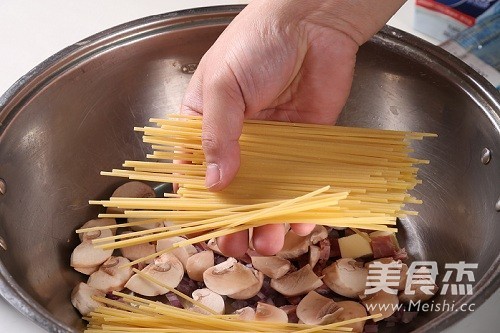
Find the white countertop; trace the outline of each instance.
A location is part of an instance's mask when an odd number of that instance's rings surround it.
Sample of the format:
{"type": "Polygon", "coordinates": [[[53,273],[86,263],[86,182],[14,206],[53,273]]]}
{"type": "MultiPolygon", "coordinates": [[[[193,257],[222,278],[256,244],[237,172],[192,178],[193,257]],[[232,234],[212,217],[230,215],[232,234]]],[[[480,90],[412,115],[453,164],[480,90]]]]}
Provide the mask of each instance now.
{"type": "MultiPolygon", "coordinates": [[[[2,0],[0,6],[0,96],[19,78],[45,59],[64,48],[91,35],[111,27],[142,17],[188,8],[216,5],[235,4],[243,4],[249,2],[240,0],[184,0],[180,1],[166,0],[145,0],[141,1],[127,0],[90,0],[82,1],[68,0],[64,1],[50,0],[39,1],[17,0],[2,0]]],[[[481,308],[450,329],[446,332],[479,332],[489,333],[498,331],[496,321],[500,304],[500,293],[498,290],[494,297],[487,301],[481,308]]],[[[0,332],[33,333],[41,333],[46,332],[19,313],[0,298],[0,332]]],[[[410,0],[388,23],[432,42],[436,41],[414,31],[412,27],[414,2],[410,0]]]]}

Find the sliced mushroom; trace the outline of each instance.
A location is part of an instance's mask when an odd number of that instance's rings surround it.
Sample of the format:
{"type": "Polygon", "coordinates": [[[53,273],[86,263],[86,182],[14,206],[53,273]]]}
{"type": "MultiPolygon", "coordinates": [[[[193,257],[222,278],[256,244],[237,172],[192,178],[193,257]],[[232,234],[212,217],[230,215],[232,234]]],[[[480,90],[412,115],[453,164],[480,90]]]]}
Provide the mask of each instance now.
{"type": "Polygon", "coordinates": [[[105,293],[90,286],[82,282],[81,282],[72,290],[71,297],[71,303],[81,314],[85,316],[96,310],[100,306],[104,306],[104,303],[99,302],[93,299],[93,296],[100,296],[104,297],[105,293]]]}
{"type": "Polygon", "coordinates": [[[300,295],[305,294],[321,286],[323,283],[319,277],[314,273],[310,265],[306,265],[298,270],[294,272],[288,274],[278,279],[271,279],[270,285],[271,287],[285,296],[296,296],[300,295]]]}
{"type": "MultiPolygon", "coordinates": [[[[157,222],[143,223],[136,225],[130,226],[130,229],[134,231],[140,231],[153,229],[162,227],[164,226],[164,222],[162,220],[161,222],[157,222]]],[[[144,221],[144,219],[138,218],[128,218],[126,222],[130,223],[141,221],[144,221]]]]}
{"type": "MultiPolygon", "coordinates": [[[[185,246],[177,248],[170,252],[176,256],[181,262],[186,271],[188,258],[197,253],[196,248],[190,244],[185,246]]],[[[181,241],[185,241],[186,239],[182,237],[177,236],[158,240],[156,246],[156,252],[159,252],[165,249],[171,248],[173,244],[181,241]]]]}
{"type": "MultiPolygon", "coordinates": [[[[184,272],[182,264],[177,257],[169,253],[165,253],[154,260],[154,263],[150,264],[140,271],[149,275],[163,284],[175,289],[182,279],[184,272]]],[[[166,294],[169,290],[153,282],[148,280],[137,274],[134,274],[125,285],[125,287],[136,293],[146,296],[156,296],[166,294]]]]}
{"type": "Polygon", "coordinates": [[[237,310],[234,313],[238,315],[238,319],[244,321],[254,321],[255,319],[255,311],[253,308],[249,307],[244,307],[244,308],[237,310]]]}
{"type": "Polygon", "coordinates": [[[193,280],[201,282],[203,281],[203,274],[206,270],[214,265],[214,253],[210,250],[205,250],[207,251],[202,251],[198,253],[194,254],[187,259],[186,264],[186,271],[189,277],[193,280]]]}
{"type": "Polygon", "coordinates": [[[262,287],[264,280],[264,274],[261,272],[256,270],[252,270],[252,271],[257,278],[258,280],[256,283],[241,291],[233,294],[227,295],[231,298],[241,300],[245,300],[253,297],[258,294],[262,287]]]}
{"type": "MultiPolygon", "coordinates": [[[[359,303],[354,301],[341,301],[336,304],[342,309],[338,316],[334,322],[340,322],[352,319],[366,317],[367,313],[365,307],[359,303]]],[[[353,329],[353,332],[363,332],[364,328],[365,321],[361,321],[355,323],[344,325],[342,327],[349,327],[353,329]]]]}
{"type": "Polygon", "coordinates": [[[288,317],[285,311],[274,306],[269,304],[265,303],[258,302],[256,308],[254,320],[257,321],[271,322],[280,323],[288,323],[288,317]]]}
{"type": "Polygon", "coordinates": [[[272,279],[277,279],[283,276],[290,271],[292,265],[288,260],[275,256],[251,256],[252,263],[253,267],[272,279]]]}
{"type": "MultiPolygon", "coordinates": [[[[145,242],[147,243],[143,243],[131,246],[124,247],[120,249],[122,256],[132,261],[151,255],[156,253],[156,244],[145,242]]],[[[121,234],[127,234],[132,233],[131,231],[125,231],[121,234]]],[[[154,259],[149,259],[144,262],[151,263],[154,259]]],[[[128,238],[131,239],[133,238],[128,238]]]]}
{"type": "MultiPolygon", "coordinates": [[[[155,197],[155,193],[153,189],[148,185],[144,183],[137,181],[132,181],[124,184],[118,187],[113,193],[111,197],[118,197],[141,198],[151,198],[155,197]]],[[[125,211],[122,208],[108,207],[106,212],[109,214],[121,214],[125,211]]]]}
{"type": "Polygon", "coordinates": [[[389,317],[397,310],[399,302],[397,295],[387,293],[382,290],[370,295],[361,295],[360,298],[363,304],[371,315],[382,314],[382,317],[376,318],[372,320],[376,322],[384,319],[389,317]]]}
{"type": "Polygon", "coordinates": [[[299,303],[296,310],[297,317],[304,323],[310,325],[321,325],[334,323],[342,310],[332,299],[323,296],[314,291],[310,291],[299,303]]]}
{"type": "Polygon", "coordinates": [[[338,260],[331,265],[327,267],[322,271],[324,283],[333,291],[340,295],[351,298],[356,297],[364,292],[366,285],[368,270],[364,268],[362,263],[356,261],[350,258],[343,258],[338,260]]]}
{"type": "MultiPolygon", "coordinates": [[[[116,234],[116,229],[108,229],[99,231],[92,231],[78,234],[81,242],[88,240],[92,240],[97,238],[108,237],[116,234]],[[104,232],[106,235],[102,235],[102,231],[109,231],[110,232],[104,232]]],[[[81,228],[82,229],[107,226],[116,225],[116,220],[109,218],[104,218],[102,219],[95,219],[87,221],[81,228]]]]}
{"type": "Polygon", "coordinates": [[[100,266],[96,266],[92,267],[73,267],[75,270],[81,273],[86,275],[90,275],[98,270],[100,266]]]}
{"type": "Polygon", "coordinates": [[[113,249],[106,250],[99,248],[95,247],[90,241],[84,241],[77,246],[73,251],[71,255],[70,262],[71,267],[86,268],[93,268],[100,265],[110,257],[113,253],[113,249]]]}
{"type": "Polygon", "coordinates": [[[286,259],[292,259],[297,258],[308,251],[310,243],[310,238],[307,236],[300,236],[296,234],[292,229],[285,234],[284,243],[282,248],[276,255],[279,257],[286,259]]]}
{"type": "Polygon", "coordinates": [[[418,301],[425,302],[432,298],[436,293],[439,289],[437,285],[428,283],[428,284],[421,285],[415,284],[411,284],[409,290],[413,292],[413,295],[405,290],[399,293],[399,300],[404,303],[417,303],[418,301]]]}
{"type": "Polygon", "coordinates": [[[237,260],[233,258],[228,258],[227,260],[206,270],[203,274],[203,281],[208,288],[220,295],[229,295],[236,294],[260,282],[254,273],[253,270],[237,262],[237,260]]]}
{"type": "Polygon", "coordinates": [[[321,251],[319,247],[314,245],[311,245],[309,249],[309,264],[313,269],[320,259],[321,251]]]}
{"type": "MultiPolygon", "coordinates": [[[[113,232],[110,228],[105,230],[90,231],[80,235],[82,240],[82,241],[73,251],[70,260],[70,265],[76,269],[86,274],[93,272],[94,268],[99,266],[111,256],[113,252],[113,249],[106,250],[95,247],[92,242],[94,239],[110,237],[113,236],[113,232]]],[[[90,227],[114,224],[116,223],[114,219],[97,219],[88,221],[83,227],[90,227]]]]}
{"type": "Polygon", "coordinates": [[[208,248],[214,252],[215,253],[221,255],[223,255],[219,248],[217,244],[216,238],[211,238],[213,239],[208,240],[206,244],[208,248]]]}
{"type": "Polygon", "coordinates": [[[308,235],[311,244],[316,244],[320,241],[327,238],[328,236],[328,232],[326,228],[324,226],[320,225],[316,225],[312,231],[309,236],[308,235]]]}
{"type": "MultiPolygon", "coordinates": [[[[397,290],[403,290],[405,289],[408,266],[400,260],[396,260],[390,257],[386,258],[380,258],[366,263],[365,266],[368,270],[370,273],[370,267],[373,263],[378,261],[385,265],[388,265],[392,263],[399,264],[401,265],[401,269],[399,271],[399,283],[397,287],[397,290]]],[[[393,280],[397,280],[395,276],[390,275],[391,281],[393,280]]]]}
{"type": "Polygon", "coordinates": [[[132,267],[121,267],[121,266],[130,262],[127,258],[121,257],[114,257],[112,256],[102,264],[99,270],[90,275],[87,284],[92,287],[105,292],[122,290],[127,282],[133,274],[132,267]]]}
{"type": "Polygon", "coordinates": [[[416,272],[418,277],[413,276],[409,284],[408,288],[406,288],[406,278],[402,289],[403,290],[399,295],[399,300],[406,303],[422,301],[423,302],[427,301],[432,298],[439,289],[435,283],[432,277],[431,273],[428,268],[424,267],[420,267],[416,272]]]}
{"type": "MultiPolygon", "coordinates": [[[[199,289],[192,292],[192,298],[207,307],[219,314],[224,314],[225,308],[225,303],[223,297],[207,288],[199,289]]],[[[190,310],[204,314],[210,314],[208,311],[197,306],[193,306],[188,308],[190,310]]]]}

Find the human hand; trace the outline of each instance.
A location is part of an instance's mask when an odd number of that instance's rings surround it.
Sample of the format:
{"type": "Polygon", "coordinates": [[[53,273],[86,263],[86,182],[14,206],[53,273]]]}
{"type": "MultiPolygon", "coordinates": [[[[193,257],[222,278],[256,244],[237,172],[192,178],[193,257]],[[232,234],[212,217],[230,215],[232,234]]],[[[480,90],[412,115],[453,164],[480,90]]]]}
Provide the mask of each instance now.
{"type": "MultiPolygon", "coordinates": [[[[376,11],[371,9],[373,2],[365,0],[352,1],[320,0],[299,1],[293,0],[254,0],[238,15],[204,56],[190,82],[181,107],[181,114],[203,115],[202,130],[202,143],[207,163],[206,186],[211,190],[217,191],[226,187],[237,173],[240,162],[240,151],[238,140],[241,133],[244,119],[261,119],[307,123],[334,124],[348,97],[352,81],[356,55],[359,46],[377,32],[404,1],[392,0],[377,5],[376,11]]],[[[277,253],[283,247],[284,225],[273,224],[255,228],[253,234],[253,245],[260,254],[269,255],[277,253]]],[[[245,253],[248,246],[248,232],[239,232],[218,239],[218,246],[224,254],[237,257],[245,253]]],[[[298,235],[306,235],[314,228],[310,224],[293,224],[292,228],[298,235]]]]}

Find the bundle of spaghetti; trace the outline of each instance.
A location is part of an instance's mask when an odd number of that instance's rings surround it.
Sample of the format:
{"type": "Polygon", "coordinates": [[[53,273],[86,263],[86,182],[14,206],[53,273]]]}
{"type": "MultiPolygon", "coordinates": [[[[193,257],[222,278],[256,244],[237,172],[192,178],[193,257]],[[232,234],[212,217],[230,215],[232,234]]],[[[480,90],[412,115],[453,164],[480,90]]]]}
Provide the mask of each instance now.
{"type": "Polygon", "coordinates": [[[396,218],[418,213],[403,209],[406,203],[422,203],[408,192],[421,182],[417,177],[418,165],[429,161],[411,157],[411,142],[436,135],[428,133],[393,131],[373,129],[263,121],[245,121],[239,143],[241,150],[241,166],[230,186],[221,192],[212,192],[205,188],[204,177],[207,165],[202,147],[202,121],[200,117],[171,115],[166,119],[150,119],[158,126],[135,129],[144,133],[143,141],[152,145],[153,153],[146,156],[149,161],[124,161],[124,169],[116,169],[101,174],[144,181],[177,183],[179,188],[176,194],[167,194],[165,198],[112,198],[106,201],[90,201],[94,204],[125,209],[123,214],[99,214],[103,218],[127,218],[141,220],[112,226],[83,229],[78,232],[107,228],[117,228],[160,221],[170,221],[170,226],[93,240],[101,248],[119,248],[179,235],[204,234],[173,245],[177,247],[270,223],[311,223],[337,227],[395,231],[396,218]],[[185,163],[172,163],[173,159],[185,163]]]}
{"type": "Polygon", "coordinates": [[[380,314],[363,317],[325,325],[313,325],[256,321],[249,322],[241,320],[237,314],[229,315],[218,315],[202,304],[174,289],[169,287],[152,277],[138,270],[134,269],[136,273],[147,279],[180,295],[188,302],[187,309],[174,307],[170,305],[115,291],[112,293],[120,300],[114,300],[104,297],[94,297],[95,300],[106,305],[98,308],[83,319],[89,322],[85,333],[103,332],[116,333],[144,332],[166,333],[201,332],[223,332],[227,333],[234,332],[270,332],[277,333],[300,332],[305,333],[324,332],[332,333],[349,332],[353,329],[345,326],[350,324],[380,317],[380,314]],[[204,310],[209,314],[199,312],[200,308],[204,310]]]}

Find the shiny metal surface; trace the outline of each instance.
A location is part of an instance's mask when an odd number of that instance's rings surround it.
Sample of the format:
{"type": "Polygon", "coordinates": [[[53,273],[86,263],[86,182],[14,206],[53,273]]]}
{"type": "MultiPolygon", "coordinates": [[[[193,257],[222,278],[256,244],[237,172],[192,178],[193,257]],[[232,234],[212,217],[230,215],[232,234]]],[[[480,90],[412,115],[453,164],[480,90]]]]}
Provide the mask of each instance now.
{"type": "MultiPolygon", "coordinates": [[[[77,241],[74,230],[97,213],[96,208],[87,206],[88,199],[108,197],[121,180],[99,176],[99,170],[108,170],[121,164],[124,159],[141,159],[148,150],[132,130],[134,126],[144,125],[150,117],[160,117],[166,113],[177,112],[184,90],[197,61],[242,7],[220,7],[193,10],[146,18],[109,30],[73,45],[44,62],[16,83],[0,100],[0,175],[9,185],[8,193],[0,197],[0,234],[8,245],[8,251],[0,251],[0,294],[18,309],[48,330],[54,332],[79,332],[84,326],[69,301],[70,290],[83,277],[69,268],[69,256],[77,241]]],[[[400,234],[413,258],[438,261],[442,270],[445,262],[478,262],[474,295],[465,297],[441,296],[436,302],[445,298],[450,302],[480,304],[499,287],[500,217],[494,206],[500,195],[500,168],[498,159],[493,158],[484,166],[478,157],[484,147],[500,152],[499,93],[470,68],[438,48],[397,30],[387,28],[360,49],[352,92],[340,122],[347,125],[392,129],[437,132],[440,138],[425,141],[415,147],[420,154],[431,160],[431,164],[422,168],[421,177],[424,182],[415,193],[425,201],[419,216],[402,221],[400,234]]],[[[465,315],[458,312],[430,312],[420,316],[403,330],[416,332],[431,331],[438,332],[465,315]]]]}
{"type": "Polygon", "coordinates": [[[483,148],[482,152],[481,153],[481,162],[486,165],[487,164],[490,162],[491,158],[491,151],[487,148],[483,148]]]}

